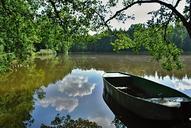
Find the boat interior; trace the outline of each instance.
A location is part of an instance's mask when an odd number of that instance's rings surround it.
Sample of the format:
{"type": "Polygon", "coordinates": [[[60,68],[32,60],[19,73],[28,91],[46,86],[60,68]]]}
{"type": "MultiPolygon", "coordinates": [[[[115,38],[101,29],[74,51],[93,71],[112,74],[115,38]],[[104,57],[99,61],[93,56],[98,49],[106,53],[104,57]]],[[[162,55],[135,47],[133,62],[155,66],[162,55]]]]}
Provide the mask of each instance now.
{"type": "Polygon", "coordinates": [[[115,78],[113,77],[109,77],[105,78],[108,82],[114,86],[115,86],[115,88],[125,93],[138,97],[142,97],[144,98],[149,97],[149,93],[148,95],[144,90],[142,90],[136,86],[134,84],[132,81],[131,76],[126,76],[128,77],[119,77],[115,78]]]}

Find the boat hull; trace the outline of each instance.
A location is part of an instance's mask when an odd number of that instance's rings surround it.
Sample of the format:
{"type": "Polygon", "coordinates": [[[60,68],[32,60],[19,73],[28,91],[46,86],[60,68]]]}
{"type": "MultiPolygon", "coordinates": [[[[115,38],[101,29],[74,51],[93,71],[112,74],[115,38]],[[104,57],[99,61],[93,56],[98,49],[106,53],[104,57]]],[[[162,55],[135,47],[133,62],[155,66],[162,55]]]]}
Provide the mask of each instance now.
{"type": "Polygon", "coordinates": [[[129,128],[175,128],[173,127],[180,128],[189,128],[191,127],[191,123],[188,119],[187,122],[185,119],[184,121],[180,120],[155,120],[147,119],[140,117],[140,116],[133,113],[129,111],[123,107],[118,104],[105,90],[103,93],[103,98],[105,102],[112,112],[114,113],[115,117],[114,121],[118,122],[117,123],[121,121],[123,124],[129,128]]]}

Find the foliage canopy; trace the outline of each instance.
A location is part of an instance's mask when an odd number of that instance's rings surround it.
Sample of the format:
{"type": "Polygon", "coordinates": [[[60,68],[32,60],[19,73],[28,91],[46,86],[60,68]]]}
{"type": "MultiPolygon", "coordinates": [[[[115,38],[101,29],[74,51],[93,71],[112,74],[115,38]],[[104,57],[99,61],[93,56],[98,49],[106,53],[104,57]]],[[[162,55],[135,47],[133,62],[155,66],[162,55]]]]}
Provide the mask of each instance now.
{"type": "MultiPolygon", "coordinates": [[[[161,61],[165,68],[169,70],[173,67],[180,68],[178,56],[181,53],[180,50],[176,49],[172,42],[178,44],[177,40],[174,38],[178,35],[171,35],[175,29],[172,29],[171,24],[175,26],[183,25],[186,29],[179,30],[175,33],[182,35],[187,31],[189,37],[191,34],[191,19],[190,15],[191,10],[190,8],[191,4],[190,0],[186,0],[183,15],[177,8],[181,1],[182,0],[177,0],[171,3],[161,0],[125,0],[121,1],[115,0],[108,0],[106,4],[99,0],[16,0],[18,1],[10,0],[0,0],[0,63],[1,61],[0,70],[1,71],[7,70],[6,67],[10,67],[10,65],[24,61],[30,58],[34,53],[39,51],[42,49],[50,49],[56,51],[57,53],[61,52],[67,54],[73,45],[77,44],[86,46],[89,39],[92,40],[99,39],[99,37],[89,35],[90,30],[98,32],[105,30],[113,31],[110,21],[115,18],[120,21],[125,22],[127,18],[135,19],[134,17],[126,15],[124,11],[135,5],[140,5],[147,3],[157,3],[161,5],[160,9],[148,13],[153,16],[142,29],[135,29],[134,36],[133,38],[126,37],[126,35],[105,32],[113,37],[117,37],[117,39],[114,46],[115,50],[125,48],[131,48],[137,51],[142,47],[149,51],[156,59],[161,61]],[[124,6],[108,18],[112,11],[111,8],[116,6],[121,2],[124,6]]],[[[178,40],[181,42],[185,37],[178,36],[178,40]]]]}

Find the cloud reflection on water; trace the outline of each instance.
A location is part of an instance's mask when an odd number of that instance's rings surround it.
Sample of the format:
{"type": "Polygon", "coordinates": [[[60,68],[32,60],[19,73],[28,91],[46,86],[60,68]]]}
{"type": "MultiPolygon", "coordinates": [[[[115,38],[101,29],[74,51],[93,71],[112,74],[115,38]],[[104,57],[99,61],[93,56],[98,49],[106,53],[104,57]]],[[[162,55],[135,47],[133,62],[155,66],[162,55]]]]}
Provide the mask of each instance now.
{"type": "Polygon", "coordinates": [[[184,91],[187,90],[191,90],[191,81],[187,80],[183,80],[181,81],[174,81],[174,85],[175,89],[184,91]]]}
{"type": "Polygon", "coordinates": [[[39,104],[44,108],[48,108],[46,107],[50,106],[54,107],[56,111],[63,111],[72,112],[79,104],[79,97],[88,96],[86,95],[91,95],[93,91],[95,88],[95,84],[88,81],[88,77],[81,75],[77,74],[74,72],[66,76],[61,80],[58,81],[54,84],[50,84],[47,88],[43,88],[44,91],[45,89],[46,95],[43,99],[39,99],[39,104]],[[50,87],[51,92],[48,92],[48,91],[50,87]],[[53,88],[55,89],[52,89],[53,88]]]}
{"type": "Polygon", "coordinates": [[[75,97],[78,96],[82,96],[80,97],[92,94],[92,92],[95,88],[95,84],[92,84],[88,82],[88,78],[83,76],[73,75],[67,75],[64,79],[57,82],[56,85],[58,86],[58,90],[63,93],[65,93],[69,96],[75,97]]]}
{"type": "Polygon", "coordinates": [[[71,112],[77,107],[79,102],[78,99],[72,98],[56,97],[53,98],[52,96],[51,98],[47,98],[40,100],[40,102],[41,106],[46,108],[47,107],[50,105],[53,107],[55,107],[56,111],[65,111],[63,110],[70,112],[71,112]]]}

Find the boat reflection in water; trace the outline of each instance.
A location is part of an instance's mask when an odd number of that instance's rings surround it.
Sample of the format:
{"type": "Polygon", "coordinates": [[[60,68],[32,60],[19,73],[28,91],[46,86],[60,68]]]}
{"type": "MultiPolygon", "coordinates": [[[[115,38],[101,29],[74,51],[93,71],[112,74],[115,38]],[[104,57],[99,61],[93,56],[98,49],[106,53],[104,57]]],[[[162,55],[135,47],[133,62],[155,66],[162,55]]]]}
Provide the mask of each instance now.
{"type": "MultiPolygon", "coordinates": [[[[123,107],[118,104],[117,101],[115,101],[112,97],[114,96],[110,96],[104,88],[103,94],[103,98],[105,102],[110,109],[114,114],[115,116],[115,120],[114,118],[113,123],[117,126],[115,127],[120,127],[124,128],[126,126],[128,128],[191,128],[191,121],[181,121],[179,120],[167,121],[153,120],[145,119],[129,111],[123,107]],[[118,123],[121,122],[123,123],[118,123]]],[[[142,111],[144,111],[143,109],[142,111]]]]}

